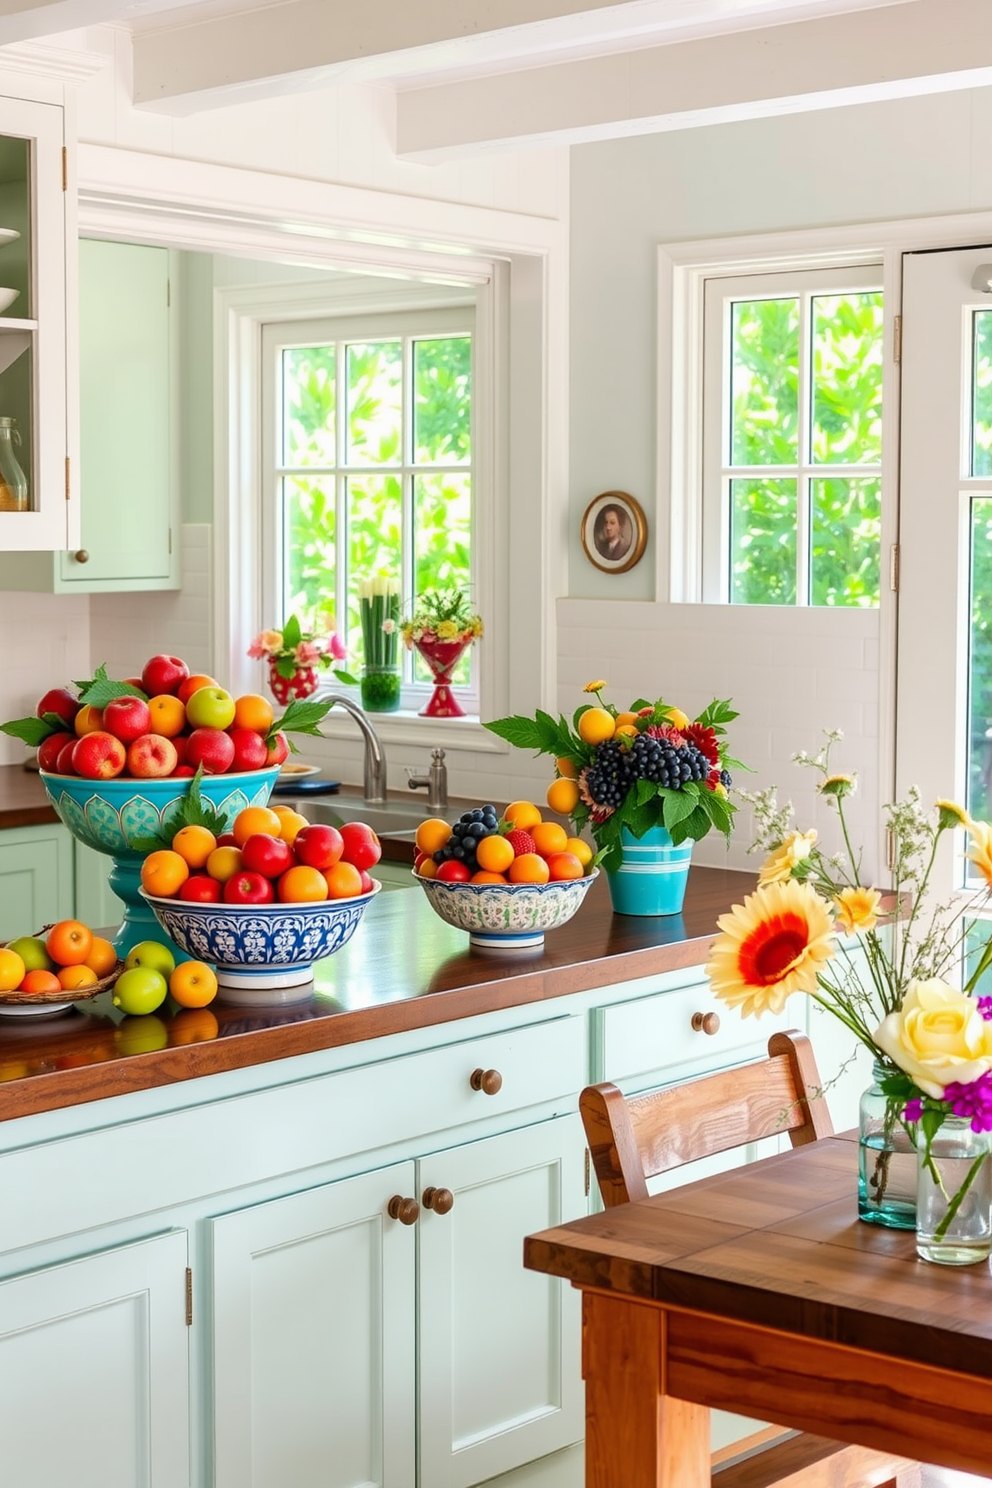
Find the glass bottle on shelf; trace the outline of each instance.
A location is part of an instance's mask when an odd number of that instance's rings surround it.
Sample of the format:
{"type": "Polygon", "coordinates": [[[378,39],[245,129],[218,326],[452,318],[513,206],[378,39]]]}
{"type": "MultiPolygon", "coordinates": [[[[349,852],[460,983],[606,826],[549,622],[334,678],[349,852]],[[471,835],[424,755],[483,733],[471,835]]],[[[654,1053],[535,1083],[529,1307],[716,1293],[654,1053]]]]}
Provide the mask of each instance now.
{"type": "Polygon", "coordinates": [[[28,481],[16,456],[14,446],[22,442],[16,426],[16,420],[9,417],[0,417],[0,512],[28,511],[28,481]]]}

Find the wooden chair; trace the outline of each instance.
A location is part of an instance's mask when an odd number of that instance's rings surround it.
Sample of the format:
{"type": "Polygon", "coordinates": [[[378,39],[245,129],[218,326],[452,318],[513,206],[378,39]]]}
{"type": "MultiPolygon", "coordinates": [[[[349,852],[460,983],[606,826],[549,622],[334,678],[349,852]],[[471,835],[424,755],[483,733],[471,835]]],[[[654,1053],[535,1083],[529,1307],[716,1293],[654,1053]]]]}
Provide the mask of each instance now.
{"type": "MultiPolygon", "coordinates": [[[[767,1059],[627,1100],[614,1084],[588,1086],[580,1096],[580,1112],[604,1204],[608,1208],[647,1197],[647,1180],[699,1159],[726,1152],[763,1138],[787,1132],[794,1147],[831,1135],[833,1128],[825,1101],[810,1042],[801,1032],[775,1033],[769,1041],[767,1059]]],[[[767,1441],[767,1431],[741,1444],[735,1457],[713,1464],[712,1488],[920,1488],[920,1467],[901,1458],[803,1433],[793,1433],[767,1441]]]]}

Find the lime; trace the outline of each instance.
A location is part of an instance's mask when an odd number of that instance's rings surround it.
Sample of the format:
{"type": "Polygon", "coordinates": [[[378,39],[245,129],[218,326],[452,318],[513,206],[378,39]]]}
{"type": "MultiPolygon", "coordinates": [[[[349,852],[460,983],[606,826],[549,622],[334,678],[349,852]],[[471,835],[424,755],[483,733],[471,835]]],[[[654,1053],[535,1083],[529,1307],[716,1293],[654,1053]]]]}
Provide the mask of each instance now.
{"type": "Polygon", "coordinates": [[[168,985],[162,973],[150,967],[136,966],[124,971],[114,986],[113,1001],[125,1014],[142,1015],[153,1012],[164,1001],[168,991],[168,985]]]}

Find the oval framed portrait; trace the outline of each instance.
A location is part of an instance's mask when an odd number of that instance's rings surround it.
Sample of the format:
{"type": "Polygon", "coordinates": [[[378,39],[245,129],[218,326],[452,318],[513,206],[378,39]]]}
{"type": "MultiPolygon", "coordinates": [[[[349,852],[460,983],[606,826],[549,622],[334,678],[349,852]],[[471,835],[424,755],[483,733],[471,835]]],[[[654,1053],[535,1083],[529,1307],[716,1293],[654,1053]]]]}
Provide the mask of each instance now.
{"type": "Polygon", "coordinates": [[[612,490],[600,494],[591,501],[584,512],[581,523],[581,541],[586,558],[597,568],[607,573],[623,573],[634,567],[644,554],[648,535],[646,518],[640,504],[627,492],[612,490]]]}

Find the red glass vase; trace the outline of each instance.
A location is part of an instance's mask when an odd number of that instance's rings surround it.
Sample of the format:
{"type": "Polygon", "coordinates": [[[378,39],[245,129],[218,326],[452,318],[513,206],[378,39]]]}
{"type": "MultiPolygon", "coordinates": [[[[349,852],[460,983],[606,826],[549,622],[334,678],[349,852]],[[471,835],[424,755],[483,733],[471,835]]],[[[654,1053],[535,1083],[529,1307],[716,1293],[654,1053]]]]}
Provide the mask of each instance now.
{"type": "Polygon", "coordinates": [[[455,698],[451,686],[451,675],[458,661],[473,640],[472,635],[449,640],[430,639],[424,635],[413,643],[430,668],[434,683],[434,691],[419,716],[435,718],[464,717],[464,711],[455,698]]]}
{"type": "Polygon", "coordinates": [[[299,667],[289,679],[278,674],[275,660],[269,659],[269,686],[276,700],[281,706],[286,707],[292,700],[305,698],[313,694],[318,686],[318,674],[315,667],[299,667]]]}

